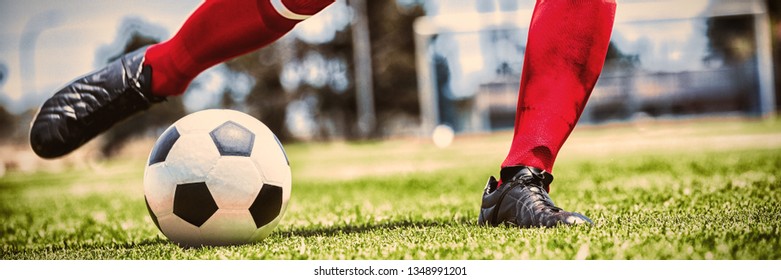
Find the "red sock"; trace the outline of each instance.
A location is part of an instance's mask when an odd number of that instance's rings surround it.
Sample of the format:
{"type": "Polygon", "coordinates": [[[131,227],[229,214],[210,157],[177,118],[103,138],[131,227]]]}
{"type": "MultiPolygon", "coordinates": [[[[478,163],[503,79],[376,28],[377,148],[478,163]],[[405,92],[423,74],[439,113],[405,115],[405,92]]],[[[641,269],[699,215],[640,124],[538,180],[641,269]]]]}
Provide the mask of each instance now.
{"type": "Polygon", "coordinates": [[[152,67],[152,90],[154,94],[164,96],[182,94],[190,83],[198,74],[212,66],[232,58],[260,48],[275,41],[293,28],[297,23],[314,14],[331,4],[335,0],[207,0],[189,17],[174,37],[167,41],[150,47],[145,54],[145,64],[152,67]]]}
{"type": "Polygon", "coordinates": [[[615,1],[611,0],[584,1],[580,0],[538,0],[534,8],[528,37],[517,106],[514,135],[508,156],[503,163],[502,167],[521,165],[539,168],[551,172],[557,154],[576,124],[584,108],[603,66],[611,35],[616,6],[615,1]]]}

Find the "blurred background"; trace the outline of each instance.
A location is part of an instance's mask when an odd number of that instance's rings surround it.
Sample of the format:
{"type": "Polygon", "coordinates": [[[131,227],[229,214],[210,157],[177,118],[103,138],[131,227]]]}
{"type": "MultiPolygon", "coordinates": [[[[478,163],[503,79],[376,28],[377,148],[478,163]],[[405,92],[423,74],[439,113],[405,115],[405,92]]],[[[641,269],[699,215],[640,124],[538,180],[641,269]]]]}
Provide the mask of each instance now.
{"type": "MultiPolygon", "coordinates": [[[[44,0],[4,0],[0,2],[0,156],[0,176],[7,170],[29,171],[97,158],[110,158],[139,142],[145,157],[150,144],[166,127],[185,114],[208,108],[229,108],[244,111],[262,120],[285,142],[376,140],[394,138],[429,139],[437,126],[446,125],[459,136],[511,130],[533,0],[339,0],[317,15],[299,24],[293,31],[268,47],[213,67],[198,77],[182,98],[174,98],[124,122],[86,147],[60,161],[38,160],[27,145],[29,125],[39,105],[55,91],[73,79],[102,66],[122,54],[148,44],[164,41],[175,33],[201,0],[128,1],[44,0]]],[[[779,103],[781,48],[781,2],[773,0],[698,0],[684,1],[618,0],[619,8],[605,67],[580,121],[581,126],[728,117],[755,119],[774,119],[779,103]]]]}

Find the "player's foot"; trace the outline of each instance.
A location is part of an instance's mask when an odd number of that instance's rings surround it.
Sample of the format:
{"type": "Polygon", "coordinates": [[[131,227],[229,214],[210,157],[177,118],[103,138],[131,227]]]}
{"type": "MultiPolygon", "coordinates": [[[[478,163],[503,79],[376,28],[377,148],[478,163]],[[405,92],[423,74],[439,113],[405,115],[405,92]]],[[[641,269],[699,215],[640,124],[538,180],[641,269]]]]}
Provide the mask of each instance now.
{"type": "Polygon", "coordinates": [[[531,227],[554,227],[560,225],[587,224],[594,224],[589,218],[579,213],[565,211],[555,205],[548,194],[549,186],[553,179],[552,175],[543,170],[531,167],[521,166],[505,167],[501,171],[502,182],[501,187],[493,176],[490,177],[483,194],[481,207],[479,215],[478,224],[483,225],[497,226],[503,224],[513,225],[526,228],[531,227]]]}
{"type": "Polygon", "coordinates": [[[69,153],[112,126],[116,123],[165,99],[151,94],[151,69],[143,65],[146,47],[124,55],[104,68],[86,75],[77,79],[58,91],[43,104],[32,124],[30,135],[30,142],[34,152],[44,158],[55,158],[69,153]]]}

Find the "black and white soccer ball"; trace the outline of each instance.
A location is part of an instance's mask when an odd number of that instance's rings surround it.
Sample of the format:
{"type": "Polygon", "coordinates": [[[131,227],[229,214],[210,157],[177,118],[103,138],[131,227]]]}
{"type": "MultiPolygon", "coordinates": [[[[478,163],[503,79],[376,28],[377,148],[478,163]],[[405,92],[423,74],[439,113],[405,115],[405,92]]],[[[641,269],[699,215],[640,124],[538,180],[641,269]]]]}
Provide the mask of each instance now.
{"type": "Polygon", "coordinates": [[[175,243],[185,247],[244,244],[258,241],[268,236],[277,226],[285,212],[291,192],[291,172],[286,154],[278,139],[270,129],[257,119],[238,111],[213,109],[201,111],[186,116],[177,121],[161,134],[150,153],[144,176],[145,200],[152,219],[164,235],[175,243]]]}

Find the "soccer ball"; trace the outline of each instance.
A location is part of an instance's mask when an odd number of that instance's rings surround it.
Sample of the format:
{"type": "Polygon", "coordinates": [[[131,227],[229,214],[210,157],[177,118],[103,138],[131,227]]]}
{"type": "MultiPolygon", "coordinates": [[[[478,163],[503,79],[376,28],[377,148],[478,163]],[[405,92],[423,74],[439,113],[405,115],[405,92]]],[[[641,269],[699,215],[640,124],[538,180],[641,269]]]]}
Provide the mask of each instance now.
{"type": "Polygon", "coordinates": [[[281,143],[269,128],[255,118],[237,111],[213,109],[201,111],[188,115],[177,121],[161,134],[150,153],[144,176],[145,201],[153,222],[168,239],[183,247],[196,247],[206,245],[232,245],[256,242],[268,236],[277,226],[285,212],[291,191],[291,173],[288,160],[281,143]]]}

